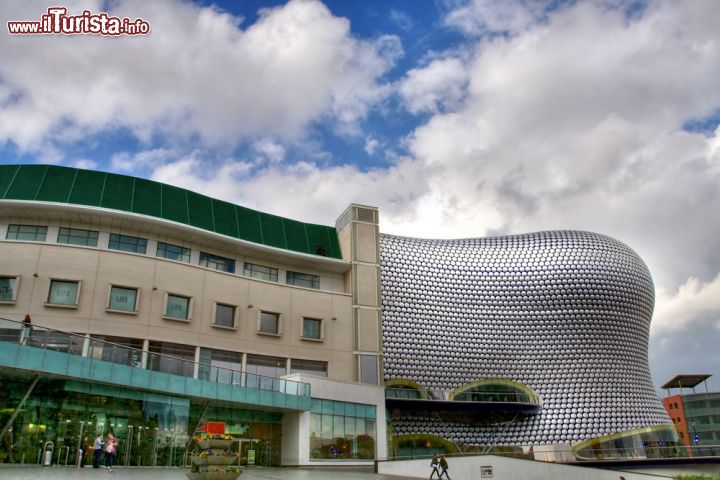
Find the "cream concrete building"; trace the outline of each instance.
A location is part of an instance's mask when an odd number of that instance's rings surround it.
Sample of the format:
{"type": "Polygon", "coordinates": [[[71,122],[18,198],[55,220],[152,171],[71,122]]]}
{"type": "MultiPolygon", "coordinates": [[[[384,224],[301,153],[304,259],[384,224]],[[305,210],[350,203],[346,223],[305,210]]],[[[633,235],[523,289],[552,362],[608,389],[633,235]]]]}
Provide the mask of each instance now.
{"type": "Polygon", "coordinates": [[[6,334],[12,337],[27,313],[32,317],[33,335],[6,355],[7,372],[0,380],[13,388],[1,404],[8,407],[29,391],[29,403],[49,412],[15,421],[15,445],[23,434],[28,443],[71,439],[68,450],[80,444],[81,425],[94,424],[94,429],[110,430],[109,422],[124,444],[125,464],[181,465],[188,438],[203,421],[224,421],[245,463],[253,449],[256,463],[271,465],[300,465],[338,461],[361,464],[386,455],[384,401],[379,362],[381,345],[377,209],[352,204],[339,218],[337,228],[302,223],[254,211],[169,186],[130,177],[51,166],[0,166],[4,199],[0,201],[0,311],[6,334]],[[63,371],[8,359],[12,355],[54,354],[58,351],[91,363],[74,366],[72,357],[63,371]],[[86,379],[83,368],[93,369],[92,362],[110,362],[117,371],[115,378],[86,379]],[[183,378],[182,387],[172,387],[178,378],[148,379],[137,384],[128,380],[126,368],[183,378]],[[148,408],[150,394],[163,405],[183,405],[154,419],[148,408]],[[111,397],[123,414],[114,416],[93,397],[101,384],[106,404],[111,397]],[[65,406],[65,391],[92,393],[65,406]],[[52,405],[36,394],[44,389],[56,400],[52,405]],[[42,373],[39,385],[31,386],[32,373],[42,373]],[[46,425],[42,436],[29,425],[46,425]],[[154,431],[171,432],[160,439],[154,431]],[[147,443],[154,447],[140,455],[147,443]]]}

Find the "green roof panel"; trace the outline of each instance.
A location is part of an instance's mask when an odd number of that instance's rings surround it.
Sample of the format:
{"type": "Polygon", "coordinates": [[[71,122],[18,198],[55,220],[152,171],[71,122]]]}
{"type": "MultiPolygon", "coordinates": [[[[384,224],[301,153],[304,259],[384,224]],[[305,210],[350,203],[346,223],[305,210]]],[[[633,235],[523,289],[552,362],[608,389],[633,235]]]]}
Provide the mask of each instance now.
{"type": "Polygon", "coordinates": [[[0,198],[5,198],[5,195],[9,188],[14,178],[20,167],[21,166],[15,165],[0,165],[0,198]]]}
{"type": "Polygon", "coordinates": [[[264,243],[271,246],[286,249],[287,247],[283,225],[281,217],[264,213],[260,213],[260,221],[264,243]]]}
{"type": "Polygon", "coordinates": [[[212,198],[189,191],[187,193],[187,201],[189,213],[189,223],[195,227],[211,231],[215,231],[215,226],[212,207],[212,198]]]}
{"type": "Polygon", "coordinates": [[[105,183],[106,173],[86,170],[77,170],[77,174],[70,194],[69,203],[79,204],[99,207],[105,183]]]}
{"type": "Polygon", "coordinates": [[[150,216],[161,217],[161,184],[152,181],[136,178],[133,195],[132,208],[133,212],[150,216]]]}
{"type": "Polygon", "coordinates": [[[181,223],[188,224],[188,210],[187,191],[173,186],[162,184],[162,218],[181,223]]]}
{"type": "Polygon", "coordinates": [[[307,224],[306,229],[309,246],[309,253],[327,256],[330,257],[338,257],[339,249],[337,248],[337,244],[333,244],[330,238],[334,236],[337,240],[337,235],[334,228],[319,225],[307,224]],[[332,235],[329,235],[328,229],[332,230],[332,235]]]}
{"type": "Polygon", "coordinates": [[[101,206],[105,208],[128,211],[132,211],[132,207],[134,184],[134,178],[122,175],[108,174],[106,179],[101,202],[101,206]]]}
{"type": "Polygon", "coordinates": [[[215,224],[215,232],[233,237],[238,239],[238,224],[234,206],[233,204],[219,200],[212,199],[213,216],[215,224]]]}
{"type": "Polygon", "coordinates": [[[4,198],[23,200],[35,200],[42,181],[48,168],[48,165],[22,165],[13,180],[4,198]]]}
{"type": "Polygon", "coordinates": [[[36,198],[36,200],[42,201],[59,202],[65,202],[68,200],[77,172],[71,169],[54,166],[49,166],[45,175],[41,186],[36,198]]]}
{"type": "Polygon", "coordinates": [[[308,241],[304,223],[289,219],[283,219],[283,225],[288,249],[304,253],[314,253],[309,251],[308,241]]]}
{"type": "Polygon", "coordinates": [[[341,259],[337,233],[333,227],[308,224],[246,208],[173,186],[128,176],[66,167],[41,165],[1,165],[0,170],[0,198],[65,203],[98,207],[146,215],[180,223],[251,242],[293,251],[341,259]]]}
{"type": "Polygon", "coordinates": [[[245,240],[257,243],[264,243],[262,233],[260,222],[260,216],[259,212],[240,206],[236,206],[236,216],[238,220],[239,233],[239,237],[245,240]]]}

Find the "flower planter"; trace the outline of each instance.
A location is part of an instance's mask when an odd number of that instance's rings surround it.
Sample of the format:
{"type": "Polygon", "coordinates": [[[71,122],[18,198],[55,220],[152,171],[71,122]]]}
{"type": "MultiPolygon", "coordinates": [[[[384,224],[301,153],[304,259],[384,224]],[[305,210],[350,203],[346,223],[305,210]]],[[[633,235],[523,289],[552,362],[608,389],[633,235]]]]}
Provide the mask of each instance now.
{"type": "Polygon", "coordinates": [[[192,473],[190,472],[186,474],[189,480],[235,480],[243,472],[196,472],[192,473]]]}
{"type": "Polygon", "coordinates": [[[198,447],[202,449],[215,448],[229,448],[232,443],[232,440],[216,439],[206,439],[197,441],[198,447]]]}
{"type": "Polygon", "coordinates": [[[220,455],[209,455],[205,456],[192,456],[192,463],[199,465],[228,465],[234,462],[237,456],[233,455],[232,456],[220,455]]]}

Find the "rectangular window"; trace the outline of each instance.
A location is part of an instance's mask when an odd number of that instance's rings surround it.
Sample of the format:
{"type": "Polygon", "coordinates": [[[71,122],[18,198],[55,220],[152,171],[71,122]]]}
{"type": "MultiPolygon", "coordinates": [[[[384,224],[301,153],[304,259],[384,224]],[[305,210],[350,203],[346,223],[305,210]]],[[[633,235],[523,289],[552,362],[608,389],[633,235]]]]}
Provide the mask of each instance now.
{"type": "Polygon", "coordinates": [[[249,355],[247,357],[246,369],[248,373],[262,376],[275,378],[283,376],[287,374],[286,367],[286,358],[255,355],[249,355]]]}
{"type": "Polygon", "coordinates": [[[211,254],[204,252],[200,252],[200,260],[199,264],[202,266],[214,269],[225,272],[231,273],[235,273],[235,262],[234,260],[211,254]]]}
{"type": "Polygon", "coordinates": [[[108,248],[121,251],[141,254],[145,254],[147,247],[147,240],[143,238],[118,234],[111,233],[108,248]]]}
{"type": "Polygon", "coordinates": [[[258,328],[258,333],[276,335],[280,335],[280,316],[278,313],[274,313],[261,311],[260,316],[258,328]]]}
{"type": "Polygon", "coordinates": [[[191,250],[188,248],[162,242],[158,242],[156,256],[159,257],[188,263],[190,260],[191,250]]]}
{"type": "Polygon", "coordinates": [[[129,287],[111,286],[109,299],[107,308],[110,310],[124,312],[136,313],[138,305],[138,289],[129,287]]]}
{"type": "Polygon", "coordinates": [[[303,330],[302,339],[322,340],[322,320],[314,318],[303,317],[303,330]]]}
{"type": "Polygon", "coordinates": [[[360,383],[366,384],[377,385],[378,383],[378,376],[377,357],[372,355],[359,355],[360,361],[360,383]]]}
{"type": "Polygon", "coordinates": [[[46,241],[47,227],[45,226],[23,225],[14,225],[10,224],[8,229],[6,238],[13,240],[40,241],[46,241]]]}
{"type": "Polygon", "coordinates": [[[200,351],[200,362],[198,374],[198,378],[226,384],[241,385],[242,379],[242,353],[229,351],[201,348],[200,351]]]}
{"type": "Polygon", "coordinates": [[[57,243],[85,246],[97,247],[97,244],[99,232],[90,230],[67,228],[59,228],[59,235],[58,233],[57,243]]]}
{"type": "Polygon", "coordinates": [[[244,262],[244,268],[243,275],[249,277],[268,281],[277,282],[278,280],[278,270],[275,268],[244,262]]]}
{"type": "Polygon", "coordinates": [[[58,280],[52,279],[50,283],[50,287],[46,305],[59,306],[77,306],[79,294],[79,281],[63,280],[58,280]]]}
{"type": "Polygon", "coordinates": [[[215,312],[213,325],[216,326],[228,328],[235,328],[235,315],[236,307],[230,305],[215,303],[215,312]]]}
{"type": "Polygon", "coordinates": [[[184,296],[167,293],[164,316],[165,318],[181,320],[190,320],[191,306],[191,298],[184,296]]]}
{"type": "Polygon", "coordinates": [[[13,303],[16,301],[19,281],[19,277],[15,276],[0,276],[0,303],[13,303]]]}
{"type": "Polygon", "coordinates": [[[319,289],[319,276],[308,274],[296,272],[288,271],[286,277],[286,283],[290,285],[298,286],[302,287],[315,289],[319,289]]]}
{"type": "Polygon", "coordinates": [[[195,368],[195,348],[194,346],[155,341],[149,341],[148,369],[187,377],[193,377],[195,368]]]}
{"type": "Polygon", "coordinates": [[[107,361],[114,363],[138,367],[142,367],[142,356],[143,340],[111,336],[93,335],[90,341],[87,357],[107,361]]]}
{"type": "Polygon", "coordinates": [[[291,362],[291,374],[298,373],[324,377],[328,377],[328,363],[323,361],[292,359],[291,362]]]}

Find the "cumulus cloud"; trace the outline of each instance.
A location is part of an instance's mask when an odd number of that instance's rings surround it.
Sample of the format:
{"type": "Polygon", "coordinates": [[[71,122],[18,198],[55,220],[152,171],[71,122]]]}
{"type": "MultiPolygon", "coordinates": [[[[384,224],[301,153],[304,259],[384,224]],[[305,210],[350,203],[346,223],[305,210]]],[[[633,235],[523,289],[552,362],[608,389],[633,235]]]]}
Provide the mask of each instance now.
{"type": "Polygon", "coordinates": [[[392,218],[400,218],[407,214],[405,206],[414,202],[428,189],[421,164],[409,158],[401,158],[389,168],[363,171],[352,165],[344,165],[322,168],[311,162],[283,163],[269,164],[259,170],[250,162],[237,159],[215,162],[209,161],[200,155],[192,155],[167,164],[155,170],[153,179],[162,182],[172,184],[249,207],[291,218],[323,224],[332,224],[335,218],[351,203],[382,205],[384,214],[392,218]]]}
{"type": "Polygon", "coordinates": [[[399,86],[399,92],[407,108],[411,113],[416,114],[425,112],[434,113],[451,110],[459,107],[464,96],[468,77],[468,72],[460,59],[456,58],[435,59],[425,67],[410,70],[405,78],[399,86]]]}
{"type": "Polygon", "coordinates": [[[526,29],[542,18],[543,10],[549,6],[551,2],[540,0],[507,0],[500,2],[492,0],[472,0],[467,3],[452,10],[445,18],[445,24],[458,29],[471,36],[480,36],[485,34],[504,33],[516,33],[526,29]]]}
{"type": "MultiPolygon", "coordinates": [[[[160,134],[177,143],[198,139],[206,145],[234,145],[253,135],[270,135],[287,139],[300,138],[312,123],[328,119],[343,133],[358,133],[358,124],[378,102],[387,97],[390,87],[379,80],[403,52],[398,39],[390,35],[363,41],[352,37],[348,20],[336,17],[318,0],[293,0],[280,7],[262,10],[256,23],[243,28],[243,20],[213,7],[203,7],[182,1],[144,2],[137,0],[122,0],[110,3],[97,1],[69,2],[70,14],[88,9],[94,12],[106,11],[119,17],[142,18],[151,23],[152,34],[146,37],[107,38],[94,36],[0,36],[0,48],[4,60],[0,64],[0,144],[11,141],[23,151],[36,151],[47,142],[73,142],[92,134],[123,127],[147,143],[160,134]]],[[[35,2],[3,2],[0,8],[3,19],[38,20],[47,6],[35,2]]]]}

